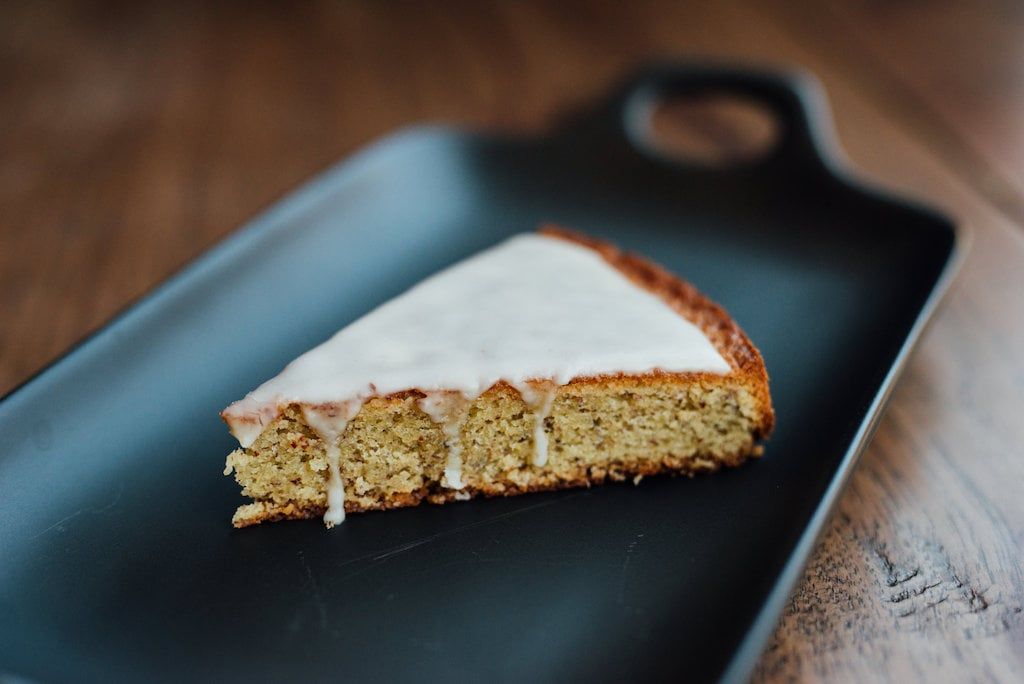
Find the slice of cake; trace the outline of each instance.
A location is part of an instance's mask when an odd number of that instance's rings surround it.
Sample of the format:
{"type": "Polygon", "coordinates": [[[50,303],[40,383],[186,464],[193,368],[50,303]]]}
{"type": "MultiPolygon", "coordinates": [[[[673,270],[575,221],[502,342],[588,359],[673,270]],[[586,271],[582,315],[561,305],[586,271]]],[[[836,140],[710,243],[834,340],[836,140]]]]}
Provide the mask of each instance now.
{"type": "Polygon", "coordinates": [[[517,235],[428,279],[346,327],[329,340],[305,354],[222,414],[242,446],[227,457],[227,469],[255,502],[239,507],[232,521],[237,528],[266,521],[322,516],[328,528],[344,520],[346,512],[378,509],[581,486],[667,472],[689,474],[737,465],[761,451],[758,442],[770,432],[774,420],[765,367],[759,352],[726,313],[690,285],[644,259],[622,253],[609,244],[549,227],[535,234],[517,235]]]}

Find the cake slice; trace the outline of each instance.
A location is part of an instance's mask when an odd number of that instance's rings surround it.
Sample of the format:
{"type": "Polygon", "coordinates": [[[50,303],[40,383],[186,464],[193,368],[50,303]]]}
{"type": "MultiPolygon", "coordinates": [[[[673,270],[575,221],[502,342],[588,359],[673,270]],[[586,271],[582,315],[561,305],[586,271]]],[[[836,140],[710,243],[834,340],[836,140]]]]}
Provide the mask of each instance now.
{"type": "Polygon", "coordinates": [[[621,253],[613,245],[548,227],[537,233],[519,235],[436,274],[355,322],[287,366],[283,372],[226,409],[222,415],[242,447],[228,455],[225,475],[232,472],[252,503],[239,507],[232,522],[238,528],[270,520],[322,517],[329,528],[351,512],[590,485],[663,473],[693,474],[736,465],[760,453],[759,441],[770,432],[774,421],[765,366],[757,349],[724,311],[685,282],[642,258],[621,253]]]}

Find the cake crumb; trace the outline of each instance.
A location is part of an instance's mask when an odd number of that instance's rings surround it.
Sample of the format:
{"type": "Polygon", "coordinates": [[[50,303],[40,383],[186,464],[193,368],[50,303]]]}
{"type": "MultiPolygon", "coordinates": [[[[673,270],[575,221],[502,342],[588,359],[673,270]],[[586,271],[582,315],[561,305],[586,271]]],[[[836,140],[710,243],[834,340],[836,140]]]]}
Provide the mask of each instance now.
{"type": "MultiPolygon", "coordinates": [[[[346,491],[346,511],[351,512],[463,500],[477,496],[500,496],[620,481],[639,483],[646,477],[666,472],[691,475],[741,464],[756,447],[762,416],[755,396],[740,379],[689,380],[683,377],[623,377],[595,382],[573,382],[559,388],[551,408],[550,443],[562,446],[543,467],[533,464],[534,423],[520,393],[507,385],[496,385],[474,400],[461,433],[466,489],[453,490],[444,486],[447,436],[419,406],[420,393],[368,400],[340,440],[340,472],[346,491]],[[600,420],[601,434],[594,430],[595,420],[600,420]]],[[[319,516],[326,508],[327,472],[321,440],[277,441],[278,433],[307,433],[301,405],[287,405],[250,449],[237,449],[226,461],[244,492],[259,505],[243,506],[233,523],[239,527],[274,520],[319,516]]]]}

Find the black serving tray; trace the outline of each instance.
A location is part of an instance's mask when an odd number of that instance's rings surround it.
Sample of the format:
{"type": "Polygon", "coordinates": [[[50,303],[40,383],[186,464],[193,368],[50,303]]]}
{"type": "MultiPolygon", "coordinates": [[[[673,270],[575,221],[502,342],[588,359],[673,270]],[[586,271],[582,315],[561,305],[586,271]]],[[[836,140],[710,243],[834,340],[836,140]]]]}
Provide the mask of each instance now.
{"type": "Polygon", "coordinates": [[[291,681],[496,680],[743,679],[750,674],[845,479],[867,440],[898,372],[957,262],[954,225],[931,210],[863,186],[837,166],[822,99],[812,81],[794,74],[689,65],[644,68],[604,103],[547,137],[526,139],[431,126],[400,130],[319,176],[204,255],[0,403],[0,673],[47,681],[242,679],[291,681]],[[614,242],[664,264],[725,306],[761,348],[769,370],[779,423],[762,460],[711,477],[646,479],[643,483],[356,515],[330,533],[317,520],[233,530],[228,521],[242,499],[233,480],[221,475],[224,456],[235,446],[217,412],[333,332],[433,272],[504,238],[551,220],[614,242]],[[717,170],[679,164],[653,150],[646,131],[649,105],[667,95],[725,92],[759,101],[779,118],[780,143],[760,162],[717,170]]]}

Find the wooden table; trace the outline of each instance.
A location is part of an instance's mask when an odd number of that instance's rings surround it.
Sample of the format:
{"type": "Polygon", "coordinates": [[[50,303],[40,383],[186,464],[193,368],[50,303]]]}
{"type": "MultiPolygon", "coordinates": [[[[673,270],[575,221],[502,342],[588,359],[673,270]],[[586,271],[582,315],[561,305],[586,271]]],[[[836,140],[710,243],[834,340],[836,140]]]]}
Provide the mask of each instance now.
{"type": "Polygon", "coordinates": [[[0,11],[0,390],[5,392],[109,316],[310,175],[387,131],[412,122],[437,119],[482,127],[541,130],[567,109],[588,102],[642,58],[696,55],[805,66],[820,76],[832,101],[840,139],[857,167],[880,183],[945,207],[972,231],[974,245],[957,281],[906,371],[880,429],[854,476],[758,669],[757,679],[1014,681],[1024,675],[1024,242],[1018,223],[1024,218],[1024,13],[1013,1],[872,3],[832,0],[822,3],[727,0],[714,3],[458,3],[238,3],[5,3],[0,11]]]}

